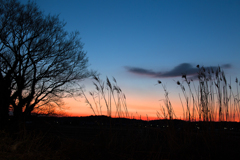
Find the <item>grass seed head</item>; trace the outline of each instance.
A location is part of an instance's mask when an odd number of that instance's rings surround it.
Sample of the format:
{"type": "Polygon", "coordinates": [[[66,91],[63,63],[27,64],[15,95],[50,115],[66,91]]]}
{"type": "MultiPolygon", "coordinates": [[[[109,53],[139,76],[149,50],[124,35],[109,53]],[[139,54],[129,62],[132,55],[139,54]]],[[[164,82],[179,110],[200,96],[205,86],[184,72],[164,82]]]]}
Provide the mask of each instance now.
{"type": "Polygon", "coordinates": [[[211,72],[214,73],[213,67],[212,69],[211,67],[211,72]]]}
{"type": "Polygon", "coordinates": [[[99,89],[98,85],[94,82],[92,83],[94,84],[97,91],[99,91],[99,89]]]}
{"type": "Polygon", "coordinates": [[[112,86],[108,78],[109,77],[106,78],[107,82],[107,86],[112,90],[112,86]]]}
{"type": "Polygon", "coordinates": [[[217,79],[219,72],[219,70],[218,71],[217,69],[215,74],[217,79]]]}
{"type": "Polygon", "coordinates": [[[93,96],[93,93],[91,92],[88,93],[92,96],[93,96]]]}
{"type": "Polygon", "coordinates": [[[182,78],[185,78],[186,80],[186,74],[184,74],[183,73],[182,78]]]}
{"type": "Polygon", "coordinates": [[[113,80],[116,84],[118,82],[116,80],[113,76],[113,80]]]}
{"type": "Polygon", "coordinates": [[[115,86],[114,85],[113,90],[116,90],[117,93],[120,93],[121,91],[121,89],[119,87],[115,86]]]}
{"type": "Polygon", "coordinates": [[[227,83],[226,78],[224,72],[222,72],[222,76],[225,84],[227,83]]]}
{"type": "Polygon", "coordinates": [[[93,77],[93,79],[94,79],[99,82],[99,76],[98,78],[95,74],[93,77]]]}
{"type": "Polygon", "coordinates": [[[202,67],[204,73],[206,71],[204,67],[202,67]]]}

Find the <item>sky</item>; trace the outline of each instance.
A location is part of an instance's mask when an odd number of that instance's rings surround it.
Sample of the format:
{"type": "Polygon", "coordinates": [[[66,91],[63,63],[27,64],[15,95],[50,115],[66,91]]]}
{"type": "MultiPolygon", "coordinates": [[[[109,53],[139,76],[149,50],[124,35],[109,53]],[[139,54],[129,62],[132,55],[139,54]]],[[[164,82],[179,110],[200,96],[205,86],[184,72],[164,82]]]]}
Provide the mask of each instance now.
{"type": "MultiPolygon", "coordinates": [[[[59,18],[67,23],[65,28],[68,32],[79,31],[81,40],[84,44],[84,49],[87,53],[89,60],[89,69],[95,70],[101,74],[100,78],[105,81],[107,75],[112,82],[112,76],[116,79],[119,86],[126,96],[126,101],[128,109],[132,116],[138,117],[142,116],[156,118],[157,110],[161,113],[160,109],[164,98],[164,88],[160,85],[156,85],[159,79],[165,85],[174,109],[179,119],[182,115],[182,111],[181,102],[179,96],[182,92],[181,88],[175,82],[184,80],[180,77],[185,74],[189,77],[194,79],[197,71],[196,65],[215,68],[219,66],[225,71],[227,79],[233,79],[240,76],[240,29],[240,1],[236,0],[145,0],[39,0],[35,0],[40,9],[46,14],[56,15],[59,14],[59,18]]],[[[67,113],[75,116],[88,115],[92,115],[93,111],[86,104],[84,99],[76,98],[78,100],[70,99],[66,99],[67,113]]],[[[94,90],[93,80],[87,80],[81,83],[85,86],[86,96],[90,98],[88,92],[94,90]]],[[[19,0],[23,3],[27,3],[28,0],[19,0]]]]}

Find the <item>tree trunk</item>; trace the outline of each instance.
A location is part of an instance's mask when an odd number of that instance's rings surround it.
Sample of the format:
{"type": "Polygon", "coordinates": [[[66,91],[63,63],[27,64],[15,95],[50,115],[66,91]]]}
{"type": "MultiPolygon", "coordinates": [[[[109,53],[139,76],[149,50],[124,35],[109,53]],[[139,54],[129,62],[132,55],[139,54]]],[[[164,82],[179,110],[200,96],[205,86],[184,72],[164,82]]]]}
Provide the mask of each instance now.
{"type": "Polygon", "coordinates": [[[0,98],[1,96],[0,103],[0,129],[2,129],[6,127],[9,117],[9,104],[5,99],[2,94],[1,92],[0,94],[0,98]]]}
{"type": "Polygon", "coordinates": [[[0,127],[1,129],[6,127],[9,117],[9,113],[10,99],[10,91],[7,86],[7,85],[3,79],[1,79],[0,82],[0,87],[1,85],[0,90],[0,127]]]}
{"type": "Polygon", "coordinates": [[[25,126],[23,125],[25,125],[24,118],[22,110],[22,108],[21,104],[17,104],[19,105],[15,105],[14,108],[13,114],[14,126],[16,132],[21,131],[23,130],[25,126]]]}

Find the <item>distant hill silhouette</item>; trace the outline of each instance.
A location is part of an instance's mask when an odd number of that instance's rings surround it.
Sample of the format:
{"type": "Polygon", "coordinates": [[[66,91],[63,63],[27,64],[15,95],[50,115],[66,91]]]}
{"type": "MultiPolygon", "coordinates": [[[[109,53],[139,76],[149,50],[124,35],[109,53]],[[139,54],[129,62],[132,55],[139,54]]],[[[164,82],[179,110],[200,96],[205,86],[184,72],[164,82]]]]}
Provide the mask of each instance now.
{"type": "Polygon", "coordinates": [[[187,127],[188,128],[194,130],[207,130],[212,129],[216,131],[224,130],[225,131],[240,131],[240,123],[238,122],[191,122],[180,120],[170,120],[166,119],[154,120],[147,121],[143,120],[124,118],[112,118],[107,116],[101,115],[103,116],[97,116],[75,117],[60,117],[40,116],[37,115],[29,117],[26,121],[26,125],[28,126],[41,125],[50,125],[65,126],[88,127],[95,127],[99,126],[108,127],[126,127],[149,128],[158,128],[162,130],[167,128],[170,127],[174,128],[178,130],[181,130],[187,127]]]}

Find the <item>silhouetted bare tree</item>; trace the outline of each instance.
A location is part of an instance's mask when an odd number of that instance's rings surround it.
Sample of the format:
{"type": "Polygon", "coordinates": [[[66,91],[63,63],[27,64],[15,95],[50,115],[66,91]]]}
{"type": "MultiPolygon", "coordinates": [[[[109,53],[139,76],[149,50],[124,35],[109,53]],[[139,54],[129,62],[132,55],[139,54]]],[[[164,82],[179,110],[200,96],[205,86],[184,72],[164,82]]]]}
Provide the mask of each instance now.
{"type": "Polygon", "coordinates": [[[88,59],[85,52],[82,50],[83,45],[78,37],[79,32],[69,33],[64,30],[65,23],[59,20],[59,16],[44,15],[42,11],[40,11],[36,3],[30,2],[26,4],[22,4],[16,0],[0,0],[0,78],[0,115],[3,120],[7,120],[9,108],[10,106],[13,110],[14,115],[17,119],[22,118],[26,115],[30,115],[34,108],[38,108],[46,106],[56,105],[61,106],[62,103],[61,98],[68,96],[73,96],[77,91],[75,84],[93,74],[87,68],[88,59]]]}

